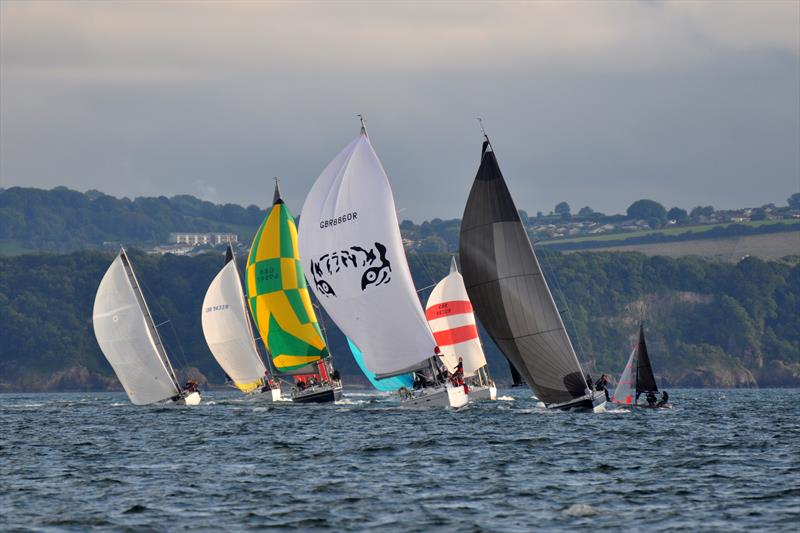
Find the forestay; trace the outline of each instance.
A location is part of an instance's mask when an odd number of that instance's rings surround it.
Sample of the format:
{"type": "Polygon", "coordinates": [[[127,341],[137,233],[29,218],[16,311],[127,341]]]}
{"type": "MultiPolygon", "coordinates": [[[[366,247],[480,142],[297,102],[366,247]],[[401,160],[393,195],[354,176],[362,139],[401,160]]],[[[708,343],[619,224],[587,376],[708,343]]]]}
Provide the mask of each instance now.
{"type": "Polygon", "coordinates": [[[435,286],[428,299],[426,307],[426,317],[449,370],[454,371],[460,356],[463,360],[464,377],[475,375],[476,371],[486,365],[486,360],[479,337],[472,306],[467,293],[462,276],[458,271],[455,258],[453,256],[449,274],[435,286]]]}
{"type": "Polygon", "coordinates": [[[386,377],[403,373],[426,365],[426,360],[434,354],[435,342],[429,329],[413,284],[402,244],[392,193],[387,176],[364,130],[362,134],[342,151],[324,170],[316,181],[307,197],[302,211],[299,237],[300,253],[308,270],[310,284],[320,302],[342,331],[363,351],[366,367],[379,376],[386,377]]]}
{"type": "Polygon", "coordinates": [[[258,352],[250,325],[250,321],[236,263],[229,248],[229,259],[214,279],[208,289],[203,302],[202,315],[202,328],[207,343],[214,357],[236,386],[243,392],[247,393],[257,389],[262,385],[266,370],[265,366],[258,352]]]}
{"type": "Polygon", "coordinates": [[[113,262],[100,282],[93,307],[93,323],[96,339],[103,353],[110,363],[132,403],[140,406],[178,396],[179,390],[166,360],[166,354],[162,352],[152,320],[148,323],[148,313],[143,300],[135,291],[136,281],[133,273],[126,264],[127,258],[122,250],[113,262]]]}
{"type": "Polygon", "coordinates": [[[531,244],[498,165],[495,155],[487,139],[483,146],[481,163],[472,186],[462,220],[460,238],[460,258],[465,285],[478,317],[489,334],[540,399],[547,404],[558,404],[582,397],[587,393],[584,375],[546,282],[531,244]]]}

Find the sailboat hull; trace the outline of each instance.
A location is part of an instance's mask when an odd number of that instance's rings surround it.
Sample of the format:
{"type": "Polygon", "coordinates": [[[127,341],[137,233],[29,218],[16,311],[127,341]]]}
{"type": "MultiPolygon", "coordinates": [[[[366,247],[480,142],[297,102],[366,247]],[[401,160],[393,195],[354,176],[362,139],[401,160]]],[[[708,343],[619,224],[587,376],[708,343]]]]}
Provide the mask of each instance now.
{"type": "Polygon", "coordinates": [[[546,405],[547,409],[552,409],[566,411],[602,412],[606,411],[606,400],[604,392],[598,391],[594,391],[591,396],[585,396],[572,401],[559,404],[554,404],[546,405]]]}
{"type": "Polygon", "coordinates": [[[301,391],[296,391],[292,396],[292,401],[296,403],[331,403],[341,399],[342,393],[342,386],[332,387],[329,385],[315,387],[301,391]]]}
{"type": "Polygon", "coordinates": [[[415,409],[440,408],[450,408],[457,409],[466,406],[469,401],[469,397],[464,391],[464,386],[453,386],[448,384],[447,386],[427,387],[417,390],[409,391],[409,396],[402,398],[400,404],[402,408],[415,409]]]}
{"type": "Polygon", "coordinates": [[[496,400],[497,396],[497,388],[494,386],[478,386],[474,387],[470,386],[468,396],[470,401],[487,400],[496,400]]]}
{"type": "Polygon", "coordinates": [[[280,388],[262,388],[248,394],[247,397],[249,399],[260,402],[276,402],[282,400],[282,393],[280,388]]]}
{"type": "Polygon", "coordinates": [[[174,402],[178,405],[195,406],[200,404],[202,400],[201,396],[199,392],[193,392],[177,400],[174,402]]]}

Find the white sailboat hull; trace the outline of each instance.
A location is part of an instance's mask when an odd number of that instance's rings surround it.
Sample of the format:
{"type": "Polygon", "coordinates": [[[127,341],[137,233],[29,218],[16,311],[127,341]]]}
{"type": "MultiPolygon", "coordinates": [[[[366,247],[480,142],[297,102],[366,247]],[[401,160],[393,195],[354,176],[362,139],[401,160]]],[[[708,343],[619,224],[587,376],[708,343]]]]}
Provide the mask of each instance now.
{"type": "Polygon", "coordinates": [[[282,397],[282,393],[280,388],[271,389],[263,390],[255,396],[260,400],[274,402],[281,401],[282,397]]]}
{"type": "Polygon", "coordinates": [[[193,392],[179,399],[174,402],[178,405],[195,406],[200,404],[202,399],[199,392],[193,392]]]}
{"type": "Polygon", "coordinates": [[[437,408],[451,408],[455,409],[463,407],[470,401],[462,386],[453,386],[449,384],[445,386],[427,387],[417,390],[409,391],[410,395],[405,398],[401,398],[400,404],[402,408],[416,409],[437,408]]]}
{"type": "Polygon", "coordinates": [[[496,400],[497,396],[497,390],[496,386],[485,386],[481,386],[469,387],[469,392],[468,396],[470,401],[487,400],[496,400]]]}

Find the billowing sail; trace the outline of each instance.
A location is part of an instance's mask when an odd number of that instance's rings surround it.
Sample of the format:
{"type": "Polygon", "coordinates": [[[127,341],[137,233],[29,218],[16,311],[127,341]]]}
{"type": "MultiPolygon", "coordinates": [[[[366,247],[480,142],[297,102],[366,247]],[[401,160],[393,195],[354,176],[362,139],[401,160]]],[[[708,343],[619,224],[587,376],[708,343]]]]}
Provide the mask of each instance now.
{"type": "Polygon", "coordinates": [[[276,182],[273,207],[258,231],[252,245],[248,261],[246,276],[247,293],[251,311],[261,336],[268,348],[275,367],[279,372],[288,373],[307,372],[316,373],[316,367],[305,368],[329,354],[311,302],[298,251],[296,225],[293,217],[284,203],[276,182]]]}
{"type": "Polygon", "coordinates": [[[587,395],[585,378],[537,260],[488,140],[483,145],[482,159],[468,199],[462,220],[460,236],[460,254],[463,277],[477,316],[489,334],[540,399],[547,404],[559,404],[587,395]]]}
{"type": "Polygon", "coordinates": [[[93,323],[96,339],[102,351],[110,363],[132,403],[140,406],[171,398],[179,394],[179,390],[159,337],[145,304],[124,250],[115,259],[100,282],[93,307],[93,323]]]}
{"type": "Polygon", "coordinates": [[[228,259],[225,265],[213,280],[206,293],[202,309],[202,328],[207,343],[214,357],[237,388],[246,393],[253,391],[262,386],[266,368],[258,352],[251,329],[246,303],[234,257],[230,248],[228,248],[228,259]]]}
{"type": "Polygon", "coordinates": [[[409,388],[413,387],[413,377],[410,373],[384,379],[377,379],[374,373],[371,372],[365,367],[363,355],[356,345],[348,338],[347,341],[352,354],[359,367],[376,390],[383,391],[396,391],[402,387],[409,388]]]}
{"type": "Polygon", "coordinates": [[[636,357],[638,350],[638,346],[632,350],[625,368],[620,378],[611,398],[612,402],[621,404],[630,405],[636,402],[635,396],[636,364],[636,357]]]}
{"type": "Polygon", "coordinates": [[[645,340],[643,329],[643,325],[640,325],[639,339],[638,344],[637,370],[636,383],[636,393],[651,392],[657,392],[658,390],[653,371],[651,365],[645,340]]]}
{"type": "Polygon", "coordinates": [[[401,239],[392,192],[385,172],[364,130],[362,134],[342,151],[323,171],[308,194],[302,211],[299,240],[301,255],[309,273],[309,281],[318,299],[342,331],[363,351],[366,367],[378,376],[387,377],[404,373],[425,365],[426,359],[433,356],[435,343],[428,326],[412,281],[401,239]]]}
{"type": "Polygon", "coordinates": [[[443,355],[445,364],[451,371],[455,369],[460,356],[463,360],[464,377],[473,376],[477,370],[486,365],[486,360],[478,334],[475,318],[462,276],[458,271],[455,259],[453,256],[449,274],[435,286],[428,299],[426,307],[426,316],[435,340],[443,355]]]}

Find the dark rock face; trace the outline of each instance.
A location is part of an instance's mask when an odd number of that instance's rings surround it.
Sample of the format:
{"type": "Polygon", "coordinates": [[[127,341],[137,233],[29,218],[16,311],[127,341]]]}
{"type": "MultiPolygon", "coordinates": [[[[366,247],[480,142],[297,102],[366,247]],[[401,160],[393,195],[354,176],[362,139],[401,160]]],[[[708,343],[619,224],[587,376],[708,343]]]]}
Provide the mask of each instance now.
{"type": "Polygon", "coordinates": [[[680,387],[699,388],[756,388],[759,386],[754,376],[749,370],[742,368],[699,367],[688,371],[674,381],[674,386],[680,387]]]}
{"type": "Polygon", "coordinates": [[[30,373],[23,375],[13,382],[3,384],[3,389],[30,392],[73,392],[96,391],[122,391],[121,385],[116,378],[93,372],[82,366],[76,366],[51,373],[30,373]]]}
{"type": "Polygon", "coordinates": [[[765,387],[800,387],[800,364],[795,363],[793,364],[780,361],[769,361],[758,373],[758,381],[760,386],[765,387]]]}

